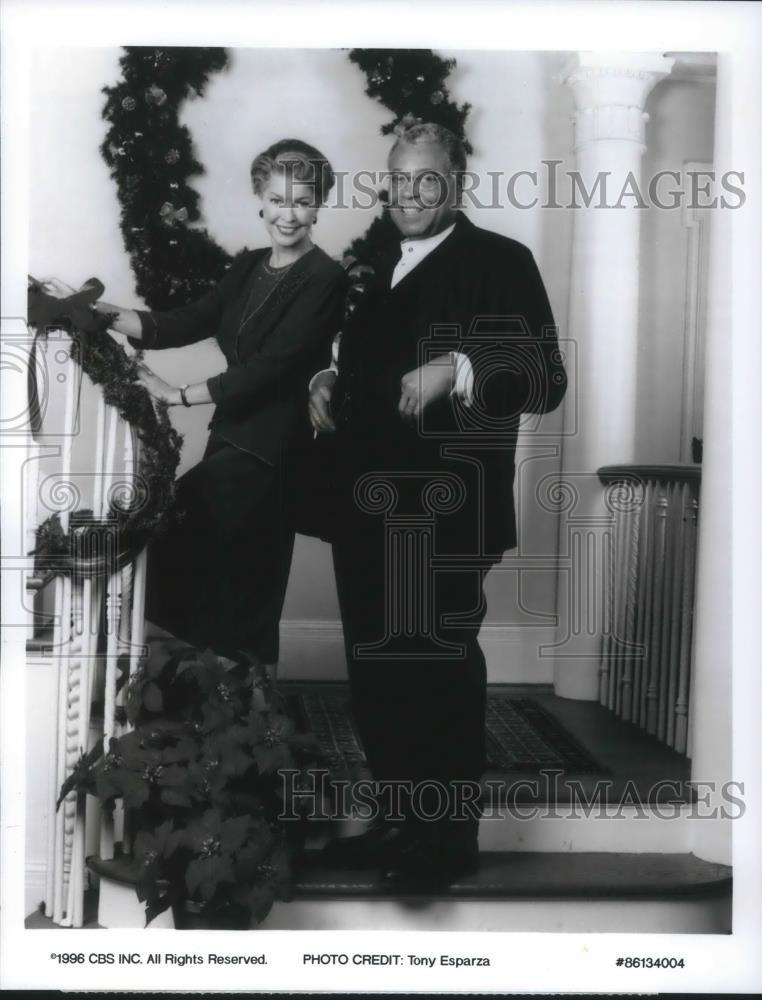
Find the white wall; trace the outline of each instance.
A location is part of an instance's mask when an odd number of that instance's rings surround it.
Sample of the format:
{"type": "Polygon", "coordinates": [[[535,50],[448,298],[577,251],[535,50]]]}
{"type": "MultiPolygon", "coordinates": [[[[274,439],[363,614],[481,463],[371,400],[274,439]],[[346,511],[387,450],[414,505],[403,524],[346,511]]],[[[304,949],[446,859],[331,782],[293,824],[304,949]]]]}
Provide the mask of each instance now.
{"type": "MultiPolygon", "coordinates": [[[[685,293],[688,261],[688,232],[685,213],[679,209],[667,210],[653,209],[643,212],[641,237],[643,249],[641,256],[636,450],[638,461],[654,463],[675,463],[681,461],[680,444],[683,369],[687,361],[684,342],[686,311],[685,293]]],[[[682,170],[691,160],[712,164],[713,154],[715,83],[666,79],[653,90],[646,105],[650,118],[647,133],[648,147],[644,155],[643,174],[645,181],[661,170],[682,170]]],[[[705,288],[700,288],[700,322],[705,323],[705,288]]],[[[668,204],[669,198],[663,192],[662,197],[668,204]]]]}

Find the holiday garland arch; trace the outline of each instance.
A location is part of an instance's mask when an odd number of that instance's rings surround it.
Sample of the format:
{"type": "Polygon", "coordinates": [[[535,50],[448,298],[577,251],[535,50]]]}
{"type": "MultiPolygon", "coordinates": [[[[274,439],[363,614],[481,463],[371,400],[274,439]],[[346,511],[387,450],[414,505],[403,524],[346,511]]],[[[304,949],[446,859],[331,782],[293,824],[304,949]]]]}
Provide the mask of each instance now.
{"type": "MultiPolygon", "coordinates": [[[[169,48],[125,47],[120,62],[123,78],[103,91],[107,97],[102,113],[109,126],[100,150],[116,184],[120,210],[120,228],[136,282],[136,290],[149,308],[159,310],[191,303],[216,284],[233,260],[201,224],[200,197],[189,181],[205,172],[196,157],[190,131],[179,122],[182,102],[203,96],[211,76],[228,68],[229,58],[225,48],[169,48]]],[[[30,320],[44,334],[44,323],[54,319],[66,326],[73,338],[72,356],[124,418],[134,426],[142,445],[138,472],[149,495],[136,510],[112,509],[103,525],[91,510],[72,513],[70,532],[64,533],[56,514],[38,528],[37,552],[64,557],[64,572],[82,543],[82,532],[117,527],[121,541],[132,550],[169,521],[174,493],[174,481],[182,440],[169,421],[165,406],[152,407],[147,393],[137,382],[139,355],[131,357],[106,333],[107,321],[51,301],[36,281],[30,282],[30,320]]],[[[405,115],[443,125],[461,137],[468,152],[472,151],[464,132],[470,104],[459,105],[450,98],[446,82],[456,60],[442,58],[428,49],[352,49],[348,57],[366,76],[366,94],[389,109],[394,117],[380,128],[383,135],[396,131],[405,115]]],[[[367,264],[371,269],[397,235],[384,212],[347,248],[348,260],[360,262],[347,308],[353,308],[367,264]]]]}
{"type": "MultiPolygon", "coordinates": [[[[199,196],[189,182],[205,171],[195,156],[191,135],[179,119],[182,102],[202,96],[211,76],[229,67],[229,56],[223,48],[160,48],[126,47],[120,61],[122,80],[103,91],[108,96],[102,114],[110,126],[100,149],[116,184],[121,210],[120,228],[136,279],[136,290],[150,308],[159,309],[190,303],[214,285],[230,265],[231,258],[199,224],[199,196]]],[[[347,57],[365,74],[366,94],[393,112],[393,118],[382,126],[382,134],[392,133],[406,114],[445,126],[463,139],[468,152],[472,151],[464,135],[470,104],[459,105],[451,99],[446,81],[457,62],[442,58],[429,49],[352,49],[347,57]]],[[[366,232],[351,243],[346,252],[361,263],[372,265],[396,234],[384,215],[375,219],[366,232]]]]}

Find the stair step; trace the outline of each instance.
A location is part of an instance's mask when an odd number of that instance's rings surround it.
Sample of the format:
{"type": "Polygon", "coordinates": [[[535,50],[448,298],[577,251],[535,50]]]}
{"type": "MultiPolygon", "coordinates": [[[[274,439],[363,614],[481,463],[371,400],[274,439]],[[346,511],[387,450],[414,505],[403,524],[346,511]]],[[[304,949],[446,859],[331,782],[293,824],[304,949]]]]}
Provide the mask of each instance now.
{"type": "MultiPolygon", "coordinates": [[[[606,898],[644,898],[657,899],[699,897],[727,893],[732,887],[731,869],[727,866],[703,861],[690,854],[636,854],[597,852],[586,853],[538,852],[481,852],[479,870],[474,874],[460,879],[446,889],[436,892],[391,893],[382,885],[376,870],[358,871],[325,864],[319,851],[307,851],[295,878],[294,899],[331,898],[388,898],[400,895],[416,895],[470,899],[507,898],[519,899],[606,898]]],[[[100,876],[122,885],[135,886],[139,867],[130,856],[107,860],[88,858],[88,868],[100,876]]]]}
{"type": "MultiPolygon", "coordinates": [[[[293,901],[275,903],[261,930],[517,931],[540,931],[728,934],[732,927],[732,881],[729,867],[702,861],[689,854],[651,854],[544,852],[482,852],[480,872],[438,893],[392,893],[381,886],[375,875],[326,867],[316,852],[308,853],[297,876],[293,901]]],[[[130,858],[118,858],[108,862],[92,857],[88,863],[92,871],[100,873],[98,925],[109,928],[143,927],[145,917],[135,891],[137,868],[130,858]]],[[[152,922],[151,927],[172,927],[169,910],[152,922]]]]}
{"type": "MultiPolygon", "coordinates": [[[[459,879],[447,889],[433,894],[437,896],[480,899],[489,898],[660,898],[698,896],[727,892],[732,886],[731,868],[703,861],[690,854],[561,853],[545,852],[481,852],[479,869],[475,874],[459,879]]],[[[296,879],[295,898],[336,897],[388,898],[390,894],[375,871],[354,871],[324,864],[318,852],[308,852],[296,879]]],[[[404,894],[432,896],[431,891],[404,894]]]]}
{"type": "Polygon", "coordinates": [[[481,852],[480,872],[438,893],[393,893],[381,887],[375,876],[327,868],[314,857],[299,875],[293,902],[276,902],[260,928],[264,930],[340,930],[485,932],[493,931],[598,933],[602,932],[692,934],[728,934],[732,927],[732,887],[730,868],[702,861],[689,854],[539,853],[481,852]]]}

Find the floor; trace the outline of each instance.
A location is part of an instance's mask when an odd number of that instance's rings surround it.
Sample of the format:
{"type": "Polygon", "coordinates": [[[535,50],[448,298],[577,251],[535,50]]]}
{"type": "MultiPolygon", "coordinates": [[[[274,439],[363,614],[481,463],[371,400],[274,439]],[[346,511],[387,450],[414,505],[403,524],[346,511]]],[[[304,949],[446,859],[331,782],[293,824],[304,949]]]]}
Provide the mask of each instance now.
{"type": "MultiPolygon", "coordinates": [[[[554,696],[551,685],[490,685],[490,691],[518,696],[532,696],[574,736],[602,766],[599,774],[566,772],[561,775],[546,774],[528,777],[525,772],[486,772],[483,784],[489,798],[497,794],[505,801],[510,798],[518,803],[563,803],[581,795],[591,801],[595,790],[600,792],[602,801],[617,805],[624,799],[632,804],[690,802],[694,798],[688,784],[690,777],[690,760],[630,723],[624,722],[607,709],[593,702],[571,700],[554,696]]],[[[345,686],[338,683],[284,684],[284,690],[303,692],[319,688],[334,692],[345,686]]]]}

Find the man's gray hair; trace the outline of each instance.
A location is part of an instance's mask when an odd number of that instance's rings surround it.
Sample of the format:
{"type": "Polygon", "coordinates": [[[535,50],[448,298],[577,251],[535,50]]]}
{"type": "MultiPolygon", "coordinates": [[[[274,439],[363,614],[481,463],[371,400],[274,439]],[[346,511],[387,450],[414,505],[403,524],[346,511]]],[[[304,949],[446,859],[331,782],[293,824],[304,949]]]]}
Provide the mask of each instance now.
{"type": "Polygon", "coordinates": [[[415,144],[421,142],[436,142],[447,152],[451,167],[455,171],[466,171],[467,155],[464,143],[455,133],[443,126],[437,124],[423,122],[411,115],[405,115],[395,130],[397,138],[389,154],[391,155],[401,143],[415,144]]]}

